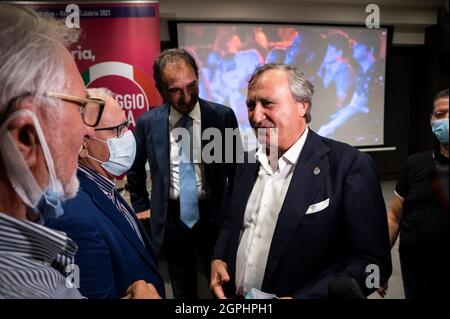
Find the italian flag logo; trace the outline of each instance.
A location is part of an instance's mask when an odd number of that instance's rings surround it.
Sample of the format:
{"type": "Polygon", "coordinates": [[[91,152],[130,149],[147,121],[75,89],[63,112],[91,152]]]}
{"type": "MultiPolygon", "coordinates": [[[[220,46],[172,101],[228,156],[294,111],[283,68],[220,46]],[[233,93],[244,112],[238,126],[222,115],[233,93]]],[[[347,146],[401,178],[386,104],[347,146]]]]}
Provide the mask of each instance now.
{"type": "Polygon", "coordinates": [[[111,61],[107,62],[103,62],[92,66],[81,74],[84,82],[87,88],[93,82],[98,79],[107,76],[117,76],[125,78],[133,82],[144,93],[146,100],[147,108],[148,110],[149,105],[154,105],[158,102],[156,101],[157,93],[155,92],[152,84],[144,73],[137,68],[129,64],[121,62],[111,61]]]}

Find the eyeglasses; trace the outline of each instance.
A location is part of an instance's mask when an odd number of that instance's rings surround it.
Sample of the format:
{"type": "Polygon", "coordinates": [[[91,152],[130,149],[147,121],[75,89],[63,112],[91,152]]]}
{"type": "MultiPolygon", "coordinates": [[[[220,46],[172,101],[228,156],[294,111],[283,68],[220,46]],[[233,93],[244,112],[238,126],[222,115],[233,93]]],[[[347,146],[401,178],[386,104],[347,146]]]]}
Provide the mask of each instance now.
{"type": "Polygon", "coordinates": [[[93,127],[97,126],[101,118],[105,105],[105,101],[100,99],[92,98],[85,98],[79,97],[63,94],[52,92],[46,92],[44,95],[48,97],[52,97],[57,98],[61,100],[75,103],[80,105],[80,111],[84,124],[88,126],[93,127]]]}
{"type": "Polygon", "coordinates": [[[128,126],[128,122],[126,119],[126,121],[116,126],[111,127],[97,128],[93,130],[97,131],[110,130],[115,131],[117,138],[119,138],[123,136],[128,126]]]}
{"type": "MultiPolygon", "coordinates": [[[[75,103],[80,105],[80,111],[82,118],[85,125],[93,127],[97,126],[101,118],[105,105],[105,101],[100,99],[90,98],[84,98],[78,97],[52,92],[46,92],[44,95],[48,97],[52,97],[71,102],[75,103]]],[[[34,95],[33,93],[27,92],[11,99],[6,105],[0,113],[0,123],[2,123],[9,113],[15,104],[18,99],[34,95]]]]}

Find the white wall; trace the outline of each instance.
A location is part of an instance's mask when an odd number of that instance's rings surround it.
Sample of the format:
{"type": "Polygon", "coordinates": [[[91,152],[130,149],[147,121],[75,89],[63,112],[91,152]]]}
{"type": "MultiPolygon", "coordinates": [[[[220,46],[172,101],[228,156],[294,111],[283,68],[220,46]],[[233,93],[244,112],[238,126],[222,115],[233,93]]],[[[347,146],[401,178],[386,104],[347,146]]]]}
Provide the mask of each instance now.
{"type": "Polygon", "coordinates": [[[170,40],[167,20],[201,20],[224,21],[250,21],[273,22],[314,23],[364,24],[367,14],[365,10],[366,4],[371,2],[380,5],[381,25],[394,25],[393,44],[423,44],[425,27],[437,23],[437,7],[441,1],[437,0],[428,0],[427,2],[418,0],[401,1],[395,0],[364,1],[334,0],[327,0],[332,4],[318,3],[309,3],[302,0],[200,0],[160,0],[161,32],[161,40],[166,41],[170,40]]]}

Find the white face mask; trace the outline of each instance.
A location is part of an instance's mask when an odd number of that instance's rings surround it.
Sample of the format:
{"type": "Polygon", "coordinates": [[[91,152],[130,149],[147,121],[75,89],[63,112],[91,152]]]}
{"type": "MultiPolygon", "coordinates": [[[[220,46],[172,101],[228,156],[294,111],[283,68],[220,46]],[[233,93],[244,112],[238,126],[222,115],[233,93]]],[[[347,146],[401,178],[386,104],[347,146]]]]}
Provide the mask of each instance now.
{"type": "Polygon", "coordinates": [[[102,142],[107,144],[109,151],[110,155],[108,161],[103,162],[89,155],[87,156],[100,163],[103,168],[110,173],[115,176],[119,176],[129,170],[133,164],[135,158],[136,152],[136,144],[134,136],[131,131],[126,131],[122,137],[118,138],[116,137],[108,139],[106,141],[99,139],[93,138],[94,140],[102,142]]]}
{"type": "Polygon", "coordinates": [[[49,189],[58,195],[59,199],[64,197],[64,190],[61,182],[57,179],[54,167],[54,163],[40,124],[35,114],[29,110],[24,109],[12,113],[0,129],[0,154],[2,158],[8,178],[12,186],[15,191],[26,205],[31,208],[35,208],[44,194],[44,191],[49,189]],[[43,152],[49,174],[49,182],[48,187],[43,189],[39,186],[21,154],[7,127],[9,122],[13,119],[22,115],[27,115],[31,117],[43,152]]]}

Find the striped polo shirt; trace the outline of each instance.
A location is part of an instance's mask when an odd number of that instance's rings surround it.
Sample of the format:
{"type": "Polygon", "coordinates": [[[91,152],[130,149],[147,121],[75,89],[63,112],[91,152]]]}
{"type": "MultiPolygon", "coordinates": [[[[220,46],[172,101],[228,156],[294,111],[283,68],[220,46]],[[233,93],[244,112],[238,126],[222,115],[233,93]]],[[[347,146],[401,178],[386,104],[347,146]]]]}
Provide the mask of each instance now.
{"type": "Polygon", "coordinates": [[[0,299],[9,298],[31,298],[35,299],[50,298],[66,299],[83,298],[77,289],[73,287],[59,269],[67,270],[66,266],[73,263],[75,253],[77,249],[77,245],[66,234],[26,220],[21,220],[0,212],[0,299]]]}

